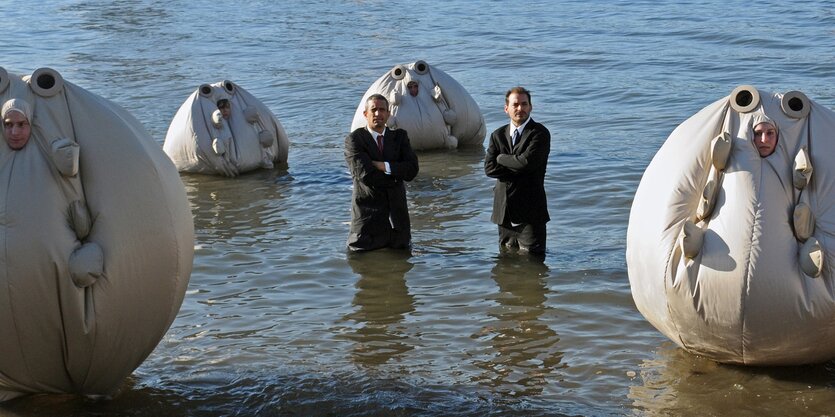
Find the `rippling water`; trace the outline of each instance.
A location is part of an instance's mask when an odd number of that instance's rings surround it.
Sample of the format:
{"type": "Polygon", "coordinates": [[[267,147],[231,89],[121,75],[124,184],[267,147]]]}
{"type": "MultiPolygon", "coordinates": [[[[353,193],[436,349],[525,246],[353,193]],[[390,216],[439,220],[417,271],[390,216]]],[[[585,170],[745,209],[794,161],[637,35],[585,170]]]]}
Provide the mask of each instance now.
{"type": "Polygon", "coordinates": [[[633,306],[624,259],[626,226],[632,197],[648,160],[677,124],[742,83],[771,91],[800,90],[823,105],[835,108],[835,21],[831,1],[757,3],[711,0],[695,2],[532,1],[525,3],[486,1],[400,1],[222,2],[199,6],[186,1],[46,1],[37,6],[3,7],[3,68],[25,75],[42,66],[54,67],[68,80],[118,103],[136,115],[160,143],[177,108],[199,84],[230,78],[263,100],[281,120],[292,142],[289,167],[230,179],[184,175],[197,235],[194,270],[181,312],[156,350],[109,402],[65,396],[35,396],[16,400],[0,409],[6,415],[164,415],[168,416],[255,415],[527,415],[830,415],[835,398],[833,364],[796,368],[744,368],[718,365],[681,351],[648,324],[633,306]],[[346,252],[351,184],[340,149],[359,100],[370,84],[392,66],[423,59],[457,79],[479,103],[490,131],[505,123],[503,92],[512,85],[523,84],[533,91],[533,117],[550,128],[554,138],[546,183],[552,217],[546,262],[497,256],[496,229],[489,221],[492,182],[482,174],[483,148],[420,154],[421,172],[408,189],[415,247],[410,257],[390,250],[350,257],[346,252]]]}

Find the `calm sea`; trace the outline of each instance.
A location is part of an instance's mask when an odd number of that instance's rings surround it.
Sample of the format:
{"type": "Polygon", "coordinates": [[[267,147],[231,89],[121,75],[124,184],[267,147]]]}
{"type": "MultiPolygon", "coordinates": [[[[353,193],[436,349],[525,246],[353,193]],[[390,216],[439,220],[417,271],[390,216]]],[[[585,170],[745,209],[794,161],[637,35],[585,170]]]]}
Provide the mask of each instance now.
{"type": "Polygon", "coordinates": [[[680,350],[648,324],[633,306],[624,257],[628,211],[642,172],[665,138],[680,122],[742,83],[773,92],[799,90],[826,107],[835,108],[835,8],[833,2],[651,1],[285,1],[197,2],[175,1],[44,1],[29,4],[2,1],[1,67],[25,75],[40,67],[54,67],[67,80],[121,104],[141,120],[161,146],[169,123],[182,101],[202,83],[231,79],[264,101],[283,123],[292,142],[288,169],[257,172],[234,179],[184,175],[196,230],[194,270],[181,312],[157,348],[110,402],[66,396],[31,396],[0,407],[0,414],[18,416],[331,416],[774,415],[822,415],[835,413],[835,365],[794,368],[745,368],[718,365],[680,350]],[[346,255],[351,184],[340,149],[360,99],[371,83],[394,65],[423,59],[457,79],[480,104],[489,132],[505,123],[503,91],[516,84],[533,90],[533,118],[549,127],[554,137],[546,182],[551,214],[546,262],[497,256],[496,229],[489,221],[493,181],[483,175],[483,148],[420,154],[421,172],[408,189],[415,244],[411,257],[387,250],[356,257],[346,255]]]}

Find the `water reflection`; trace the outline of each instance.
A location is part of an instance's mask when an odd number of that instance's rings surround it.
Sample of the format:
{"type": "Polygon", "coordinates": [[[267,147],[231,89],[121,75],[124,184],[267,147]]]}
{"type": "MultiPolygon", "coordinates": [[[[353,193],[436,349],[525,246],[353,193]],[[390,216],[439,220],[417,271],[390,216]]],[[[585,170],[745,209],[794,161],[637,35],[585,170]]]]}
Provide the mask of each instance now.
{"type": "Polygon", "coordinates": [[[713,361],[688,353],[667,341],[658,351],[655,358],[643,361],[641,365],[640,377],[633,380],[636,384],[630,387],[628,396],[633,402],[633,407],[640,410],[642,415],[654,416],[759,415],[766,411],[768,415],[807,415],[811,416],[830,415],[835,398],[835,362],[818,365],[783,367],[745,367],[719,364],[713,361]]]}
{"type": "Polygon", "coordinates": [[[347,336],[350,340],[356,342],[351,359],[361,365],[379,365],[414,348],[402,322],[411,313],[415,310],[414,297],[409,292],[404,275],[413,268],[408,251],[384,250],[367,253],[349,253],[347,259],[352,271],[360,276],[356,284],[357,291],[352,303],[357,308],[345,318],[354,321],[359,325],[355,333],[347,336]]]}
{"type": "Polygon", "coordinates": [[[471,337],[488,341],[492,344],[491,359],[475,361],[475,365],[484,371],[477,381],[501,392],[516,396],[540,395],[548,379],[561,364],[563,353],[558,349],[559,335],[544,322],[542,316],[552,308],[544,306],[549,294],[544,280],[549,276],[549,268],[536,257],[505,254],[496,258],[496,264],[492,270],[492,277],[500,288],[494,299],[499,303],[488,314],[495,319],[482,329],[480,333],[471,337]]]}

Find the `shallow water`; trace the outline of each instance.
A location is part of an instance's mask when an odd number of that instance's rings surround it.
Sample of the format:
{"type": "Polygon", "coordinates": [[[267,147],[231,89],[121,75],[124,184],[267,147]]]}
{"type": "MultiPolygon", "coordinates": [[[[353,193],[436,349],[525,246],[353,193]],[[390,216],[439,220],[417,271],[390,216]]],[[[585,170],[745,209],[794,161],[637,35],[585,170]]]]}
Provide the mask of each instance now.
{"type": "Polygon", "coordinates": [[[165,415],[169,416],[254,415],[463,415],[818,415],[831,414],[835,396],[833,364],[791,368],[746,368],[719,365],[679,350],[640,316],[632,302],[624,259],[626,227],[631,200],[646,164],[675,125],[743,83],[769,91],[799,90],[826,107],[835,108],[835,31],[830,2],[781,3],[605,1],[462,2],[355,1],[301,3],[258,1],[195,6],[185,1],[45,1],[37,8],[3,8],[3,68],[25,75],[44,65],[57,69],[66,79],[114,101],[137,115],[160,145],[174,112],[200,83],[231,79],[262,99],[282,122],[292,142],[288,167],[231,178],[183,175],[194,216],[196,234],[194,270],[181,312],[158,347],[109,402],[67,396],[31,396],[2,406],[3,415],[165,415]],[[346,254],[351,185],[340,148],[359,100],[368,86],[393,65],[423,59],[457,79],[479,103],[490,131],[505,123],[503,92],[518,83],[533,90],[533,117],[550,128],[554,137],[546,182],[551,214],[546,262],[498,254],[496,227],[489,222],[492,181],[483,175],[484,148],[420,154],[421,173],[408,187],[415,248],[409,256],[386,250],[354,257],[346,254]]]}

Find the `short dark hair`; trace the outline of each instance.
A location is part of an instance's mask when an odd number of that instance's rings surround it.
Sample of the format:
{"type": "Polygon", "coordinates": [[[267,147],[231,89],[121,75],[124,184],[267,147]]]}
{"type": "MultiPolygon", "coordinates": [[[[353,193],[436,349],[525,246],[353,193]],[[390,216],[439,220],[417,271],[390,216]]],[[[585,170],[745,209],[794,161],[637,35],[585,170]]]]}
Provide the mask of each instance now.
{"type": "Polygon", "coordinates": [[[231,102],[227,99],[219,99],[216,104],[219,109],[222,108],[229,106],[230,106],[231,102]]]}
{"type": "Polygon", "coordinates": [[[531,103],[531,96],[530,91],[520,86],[515,86],[517,87],[513,87],[506,92],[505,97],[505,103],[508,104],[509,102],[509,96],[514,93],[519,94],[525,94],[527,97],[529,103],[531,103]]]}
{"type": "Polygon", "coordinates": [[[381,100],[385,102],[386,106],[387,110],[389,106],[389,102],[387,98],[381,94],[377,93],[375,93],[368,97],[368,98],[365,103],[365,108],[367,111],[369,107],[368,103],[374,100],[381,100]]]}

